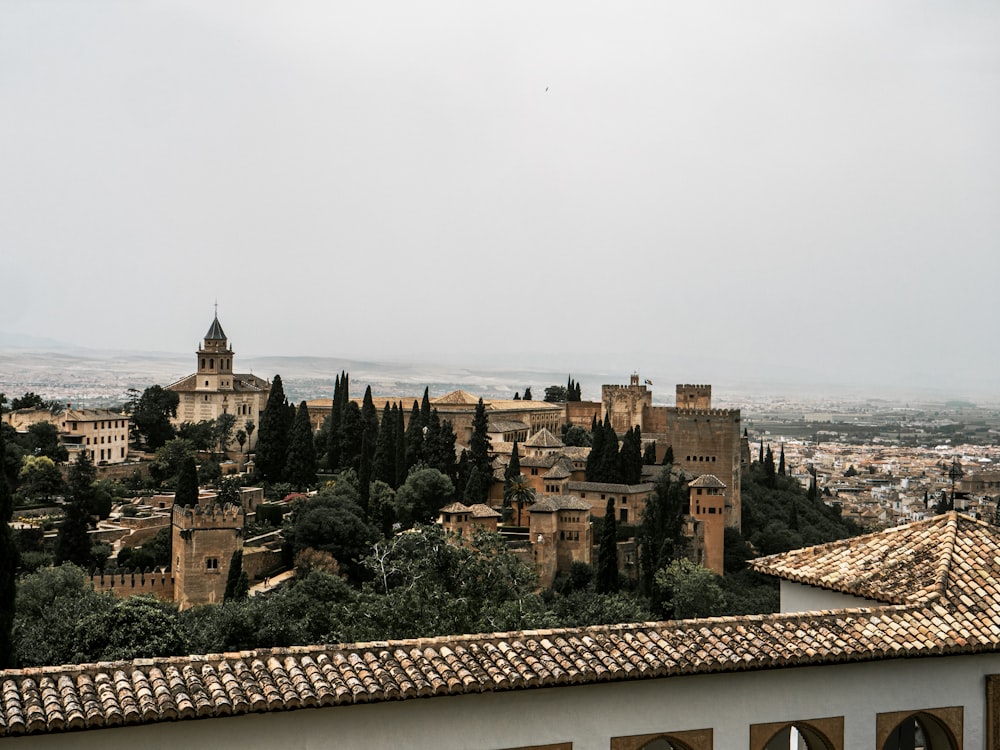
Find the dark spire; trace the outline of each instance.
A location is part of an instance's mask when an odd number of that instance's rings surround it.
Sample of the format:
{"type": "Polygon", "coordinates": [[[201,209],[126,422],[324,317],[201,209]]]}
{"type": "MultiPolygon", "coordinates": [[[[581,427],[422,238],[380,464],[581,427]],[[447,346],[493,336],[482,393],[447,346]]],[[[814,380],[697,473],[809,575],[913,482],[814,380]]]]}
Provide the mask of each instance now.
{"type": "Polygon", "coordinates": [[[225,341],[227,337],[222,328],[217,315],[217,304],[214,318],[210,328],[204,338],[206,341],[213,340],[220,340],[225,341]]]}

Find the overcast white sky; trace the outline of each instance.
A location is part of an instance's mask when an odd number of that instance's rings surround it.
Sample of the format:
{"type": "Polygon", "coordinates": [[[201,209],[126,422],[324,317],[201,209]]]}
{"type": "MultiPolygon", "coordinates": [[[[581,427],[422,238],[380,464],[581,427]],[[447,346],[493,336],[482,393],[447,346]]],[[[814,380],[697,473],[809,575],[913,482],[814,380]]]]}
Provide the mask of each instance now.
{"type": "Polygon", "coordinates": [[[191,352],[209,326],[214,300],[238,353],[390,358],[495,355],[500,362],[552,351],[554,361],[621,359],[624,369],[672,369],[677,381],[775,374],[895,382],[950,380],[959,371],[996,382],[1000,267],[1000,5],[993,0],[786,2],[360,2],[179,2],[3,0],[0,6],[0,238],[3,277],[0,329],[98,347],[191,352]]]}

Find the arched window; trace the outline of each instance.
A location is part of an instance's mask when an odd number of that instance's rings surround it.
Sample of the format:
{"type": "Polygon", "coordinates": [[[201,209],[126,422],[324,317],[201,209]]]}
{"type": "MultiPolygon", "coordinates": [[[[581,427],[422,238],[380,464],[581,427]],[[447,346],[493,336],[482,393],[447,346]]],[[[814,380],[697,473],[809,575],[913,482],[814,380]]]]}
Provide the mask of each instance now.
{"type": "Polygon", "coordinates": [[[777,732],[765,746],[765,750],[832,750],[832,745],[821,733],[805,724],[790,724],[777,732]]]}
{"type": "Polygon", "coordinates": [[[615,737],[611,738],[611,750],[710,750],[713,746],[713,733],[711,729],[690,730],[652,734],[615,737]]]}
{"type": "Polygon", "coordinates": [[[960,732],[960,727],[949,726],[948,717],[937,709],[933,714],[923,711],[911,713],[900,719],[898,715],[879,715],[880,735],[886,731],[886,722],[883,717],[892,716],[892,726],[888,730],[888,735],[881,746],[881,750],[958,750],[955,731],[960,732]]]}
{"type": "Polygon", "coordinates": [[[209,367],[210,369],[214,369],[215,365],[214,364],[214,358],[210,358],[209,363],[209,367]]]}
{"type": "Polygon", "coordinates": [[[829,717],[825,718],[750,725],[750,750],[844,750],[844,717],[829,717]]]}
{"type": "Polygon", "coordinates": [[[205,358],[201,358],[201,368],[205,370],[206,362],[205,358]]]}
{"type": "Polygon", "coordinates": [[[642,747],[641,750],[688,750],[688,746],[676,740],[668,739],[668,736],[663,736],[653,740],[642,747]]]}

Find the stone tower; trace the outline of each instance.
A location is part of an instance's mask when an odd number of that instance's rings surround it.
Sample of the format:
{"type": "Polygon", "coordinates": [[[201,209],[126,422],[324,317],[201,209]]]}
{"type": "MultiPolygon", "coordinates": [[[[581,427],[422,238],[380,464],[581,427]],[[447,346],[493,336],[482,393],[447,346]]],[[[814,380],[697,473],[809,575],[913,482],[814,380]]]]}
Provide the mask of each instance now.
{"type": "Polygon", "coordinates": [[[196,372],[165,387],[178,395],[178,409],[171,421],[176,427],[185,422],[197,422],[217,419],[221,414],[230,414],[236,418],[233,431],[243,429],[248,435],[246,450],[251,452],[256,444],[257,431],[248,429],[250,422],[257,426],[269,395],[270,385],[267,381],[251,373],[234,373],[234,354],[216,313],[210,327],[196,353],[196,372]]]}
{"type": "Polygon", "coordinates": [[[232,554],[243,547],[244,512],[239,506],[229,505],[224,508],[215,505],[208,507],[197,506],[193,508],[174,506],[172,510],[172,553],[174,560],[174,596],[180,610],[187,609],[198,604],[222,603],[232,554]]]}
{"type": "Polygon", "coordinates": [[[196,386],[198,391],[220,392],[233,390],[233,351],[228,345],[228,341],[216,314],[209,330],[205,336],[203,344],[197,352],[197,382],[196,386]]]}
{"type": "Polygon", "coordinates": [[[623,434],[637,425],[645,433],[644,418],[647,410],[652,407],[652,394],[645,384],[640,384],[638,374],[632,373],[629,386],[613,385],[602,385],[602,391],[603,413],[602,417],[606,415],[610,417],[611,424],[617,433],[623,434]]]}

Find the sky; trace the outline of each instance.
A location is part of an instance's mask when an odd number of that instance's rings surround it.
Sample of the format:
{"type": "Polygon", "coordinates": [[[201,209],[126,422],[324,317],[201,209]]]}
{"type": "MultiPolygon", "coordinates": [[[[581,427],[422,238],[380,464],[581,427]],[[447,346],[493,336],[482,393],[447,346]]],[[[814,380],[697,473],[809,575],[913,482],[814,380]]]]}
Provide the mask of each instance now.
{"type": "Polygon", "coordinates": [[[392,2],[4,0],[0,5],[0,242],[4,283],[0,292],[0,332],[57,339],[85,347],[190,352],[210,325],[214,306],[238,353],[462,362],[620,364],[622,370],[665,371],[679,383],[733,378],[938,384],[977,382],[993,389],[1000,360],[995,338],[1000,301],[1000,8],[994,0],[781,2],[392,2]]]}

